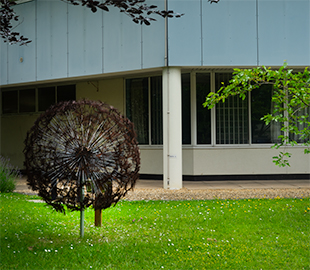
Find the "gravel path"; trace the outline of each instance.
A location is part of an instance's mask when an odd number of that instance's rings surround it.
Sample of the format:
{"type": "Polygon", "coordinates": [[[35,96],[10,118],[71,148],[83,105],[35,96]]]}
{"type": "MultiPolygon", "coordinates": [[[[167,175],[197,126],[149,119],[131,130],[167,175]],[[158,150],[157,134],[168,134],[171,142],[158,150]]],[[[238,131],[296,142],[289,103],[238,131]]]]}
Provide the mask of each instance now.
{"type": "Polygon", "coordinates": [[[214,189],[192,190],[184,188],[179,190],[167,190],[160,188],[162,189],[137,189],[133,191],[128,192],[124,199],[125,200],[133,201],[138,200],[195,200],[218,199],[233,199],[256,198],[275,198],[279,197],[284,198],[301,198],[310,197],[310,188],[297,188],[275,189],[214,189]]]}

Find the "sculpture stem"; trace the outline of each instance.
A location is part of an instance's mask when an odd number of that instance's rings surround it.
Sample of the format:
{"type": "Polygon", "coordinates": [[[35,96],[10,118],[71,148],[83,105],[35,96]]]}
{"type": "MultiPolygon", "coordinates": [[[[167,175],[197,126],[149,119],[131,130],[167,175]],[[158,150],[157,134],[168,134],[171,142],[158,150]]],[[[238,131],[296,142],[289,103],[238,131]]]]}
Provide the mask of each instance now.
{"type": "MultiPolygon", "coordinates": [[[[83,185],[81,185],[80,196],[80,207],[81,205],[80,213],[80,237],[83,238],[84,236],[84,209],[83,204],[84,196],[84,192],[83,185]]],[[[82,178],[82,182],[83,184],[83,180],[82,178]]]]}

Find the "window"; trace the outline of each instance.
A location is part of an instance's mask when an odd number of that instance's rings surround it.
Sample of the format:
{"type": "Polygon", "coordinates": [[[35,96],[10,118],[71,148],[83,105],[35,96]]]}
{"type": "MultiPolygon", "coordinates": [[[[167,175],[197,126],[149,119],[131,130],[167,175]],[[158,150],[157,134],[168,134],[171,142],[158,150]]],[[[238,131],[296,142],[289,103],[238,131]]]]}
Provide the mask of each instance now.
{"type": "Polygon", "coordinates": [[[190,95],[191,97],[190,84],[190,75],[191,74],[187,73],[186,74],[182,74],[182,144],[191,144],[191,102],[190,95]]]}
{"type": "Polygon", "coordinates": [[[149,144],[149,114],[148,110],[149,106],[148,95],[148,78],[141,78],[137,79],[130,79],[126,81],[126,114],[129,119],[134,123],[135,129],[137,135],[137,139],[139,144],[149,144]]]}
{"type": "Polygon", "coordinates": [[[39,111],[44,111],[50,107],[53,104],[60,101],[75,100],[76,96],[75,85],[64,85],[62,86],[53,86],[36,88],[28,89],[22,89],[10,91],[2,91],[2,110],[3,114],[20,113],[31,113],[39,111]]]}
{"type": "Polygon", "coordinates": [[[163,125],[162,118],[163,120],[162,109],[162,78],[163,77],[160,76],[156,77],[152,77],[151,80],[151,144],[163,144],[163,125]]]}
{"type": "Polygon", "coordinates": [[[6,92],[2,92],[2,108],[3,114],[12,113],[18,113],[18,91],[8,91],[6,92]]]}
{"type": "Polygon", "coordinates": [[[77,99],[76,98],[76,89],[75,85],[63,85],[61,86],[57,86],[57,102],[64,101],[68,101],[77,99]]]}
{"type": "Polygon", "coordinates": [[[29,112],[35,112],[35,103],[36,105],[35,96],[35,89],[27,89],[25,90],[20,90],[19,93],[19,111],[20,113],[29,112]]]}
{"type": "Polygon", "coordinates": [[[279,141],[278,136],[281,135],[281,123],[271,123],[266,126],[264,121],[260,119],[265,115],[273,110],[273,103],[271,102],[272,90],[271,86],[265,85],[254,91],[244,100],[236,96],[230,97],[223,103],[219,103],[211,110],[204,108],[202,104],[210,91],[216,91],[221,88],[222,83],[228,84],[233,74],[229,73],[214,72],[216,73],[196,73],[196,106],[197,128],[197,144],[209,144],[213,145],[230,144],[252,144],[274,143],[279,141]],[[249,108],[249,96],[251,104],[249,108]],[[251,127],[251,138],[249,137],[250,131],[251,127]],[[213,140],[211,134],[215,134],[213,140]],[[213,109],[213,116],[210,114],[213,109]],[[251,125],[248,123],[251,118],[251,125]],[[211,77],[214,78],[211,82],[211,77]]]}
{"type": "Polygon", "coordinates": [[[196,105],[197,115],[196,113],[197,119],[197,144],[211,144],[211,110],[209,110],[202,105],[205,101],[206,97],[209,93],[211,89],[210,84],[210,74],[208,73],[197,73],[196,76],[196,105]]]}
{"type": "MultiPolygon", "coordinates": [[[[163,129],[162,81],[162,76],[155,76],[153,77],[146,78],[126,79],[126,115],[134,124],[139,145],[163,145],[163,129]]],[[[182,128],[182,138],[183,144],[191,144],[190,116],[190,74],[182,74],[182,128]]]]}
{"type": "Polygon", "coordinates": [[[40,111],[44,111],[48,109],[51,105],[55,103],[56,99],[55,94],[55,87],[47,87],[43,88],[39,88],[38,91],[38,110],[40,111]]]}
{"type": "Polygon", "coordinates": [[[271,103],[272,91],[272,85],[264,85],[259,88],[251,92],[251,123],[252,143],[262,144],[263,143],[274,143],[279,141],[278,136],[281,135],[281,123],[276,122],[272,122],[267,125],[265,123],[261,118],[268,113],[270,113],[274,110],[272,101],[271,103]]]}
{"type": "MultiPolygon", "coordinates": [[[[243,100],[237,96],[231,96],[223,103],[218,103],[216,106],[216,144],[244,144],[249,143],[248,132],[249,127],[248,122],[248,102],[247,98],[243,100]]],[[[229,80],[230,80],[232,75],[229,73],[215,73],[215,87],[216,91],[221,88],[222,84],[228,84],[229,80]]]]}
{"type": "MultiPolygon", "coordinates": [[[[264,85],[253,91],[243,100],[237,96],[233,96],[229,98],[223,103],[219,103],[211,111],[203,106],[207,95],[212,91],[217,91],[223,84],[228,84],[233,74],[225,72],[193,72],[192,74],[188,73],[182,74],[182,145],[191,144],[191,117],[196,116],[196,139],[197,145],[234,145],[269,144],[279,142],[278,136],[284,133],[281,132],[281,123],[273,122],[267,125],[261,118],[274,110],[272,101],[271,103],[272,91],[271,85],[264,85]],[[191,89],[191,76],[195,76],[195,84],[196,94],[195,98],[196,108],[194,112],[191,107],[191,89]]],[[[139,144],[150,145],[161,145],[163,141],[162,106],[162,76],[155,76],[153,77],[130,79],[126,80],[126,109],[127,117],[134,123],[138,139],[139,144]]],[[[305,138],[289,135],[298,142],[303,142],[305,138]]],[[[299,129],[306,128],[306,124],[297,123],[299,129]]],[[[308,114],[310,114],[309,107],[308,114]]]]}
{"type": "Polygon", "coordinates": [[[289,135],[290,140],[293,140],[297,142],[298,143],[305,143],[309,141],[310,139],[310,134],[308,122],[310,122],[310,107],[306,107],[308,108],[305,108],[296,112],[295,114],[297,117],[304,116],[305,116],[304,119],[299,119],[299,121],[292,119],[291,120],[291,121],[299,131],[304,130],[308,131],[306,132],[304,137],[291,133],[289,135]]]}

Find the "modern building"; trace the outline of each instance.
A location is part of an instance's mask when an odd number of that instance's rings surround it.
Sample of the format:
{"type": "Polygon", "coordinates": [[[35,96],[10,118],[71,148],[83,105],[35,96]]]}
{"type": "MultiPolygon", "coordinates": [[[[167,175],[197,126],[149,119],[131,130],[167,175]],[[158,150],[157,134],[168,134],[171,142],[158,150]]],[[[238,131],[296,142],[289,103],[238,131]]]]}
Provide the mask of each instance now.
{"type": "Polygon", "coordinates": [[[235,97],[209,111],[202,106],[207,93],[218,90],[222,82],[227,82],[231,77],[233,68],[249,68],[263,65],[278,68],[286,61],[296,72],[310,65],[310,0],[222,0],[216,4],[211,4],[206,0],[165,0],[147,1],[156,3],[160,9],[169,9],[186,14],[180,18],[167,19],[159,18],[149,26],[134,24],[129,17],[113,8],[108,12],[99,11],[95,13],[84,7],[71,5],[59,0],[28,0],[14,8],[24,21],[15,29],[33,41],[26,46],[9,45],[1,41],[0,77],[1,93],[1,135],[0,154],[10,158],[13,164],[23,168],[23,144],[26,134],[40,113],[57,101],[83,98],[100,100],[114,106],[134,122],[141,151],[141,178],[162,179],[165,188],[182,188],[182,178],[189,180],[230,179],[309,178],[310,168],[310,155],[304,155],[302,146],[285,149],[293,154],[290,161],[291,167],[279,168],[272,163],[272,157],[279,152],[271,147],[279,135],[279,126],[272,124],[267,126],[259,119],[272,109],[271,97],[272,89],[264,88],[252,93],[243,101],[235,97]]]}

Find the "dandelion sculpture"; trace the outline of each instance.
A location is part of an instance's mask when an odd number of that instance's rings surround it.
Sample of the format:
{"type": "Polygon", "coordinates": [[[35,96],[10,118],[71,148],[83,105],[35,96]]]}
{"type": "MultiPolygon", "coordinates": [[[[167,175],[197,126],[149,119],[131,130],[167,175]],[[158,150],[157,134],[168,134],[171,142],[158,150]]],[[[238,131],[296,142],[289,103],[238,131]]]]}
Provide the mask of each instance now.
{"type": "Polygon", "coordinates": [[[136,182],[140,165],[140,155],[133,124],[113,107],[97,101],[82,100],[76,101],[61,102],[53,106],[40,116],[28,133],[25,142],[25,163],[28,185],[42,197],[44,201],[58,211],[65,212],[64,204],[71,210],[77,210],[81,212],[81,238],[84,234],[84,209],[92,205],[97,210],[105,209],[118,202],[129,190],[133,188],[136,182]]]}

